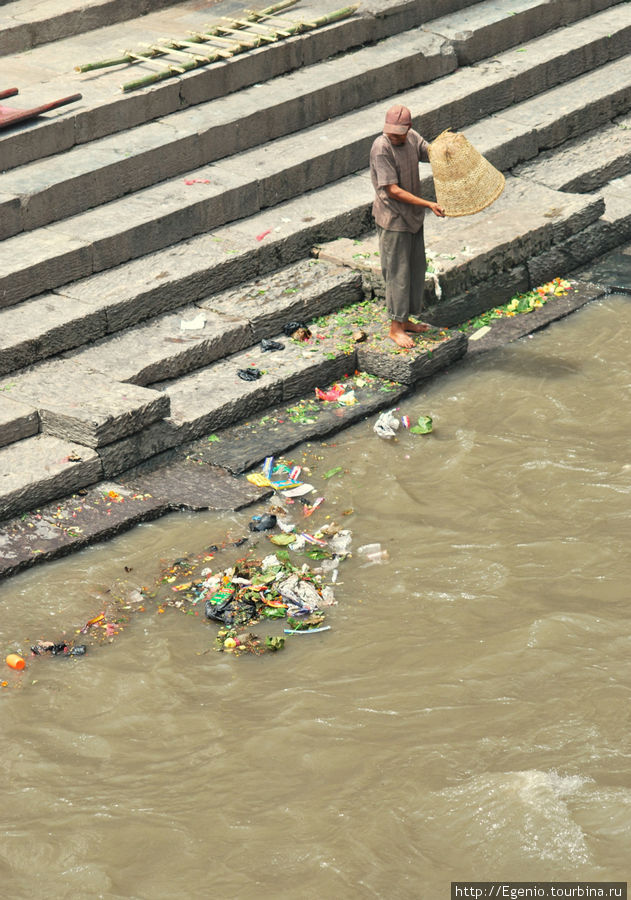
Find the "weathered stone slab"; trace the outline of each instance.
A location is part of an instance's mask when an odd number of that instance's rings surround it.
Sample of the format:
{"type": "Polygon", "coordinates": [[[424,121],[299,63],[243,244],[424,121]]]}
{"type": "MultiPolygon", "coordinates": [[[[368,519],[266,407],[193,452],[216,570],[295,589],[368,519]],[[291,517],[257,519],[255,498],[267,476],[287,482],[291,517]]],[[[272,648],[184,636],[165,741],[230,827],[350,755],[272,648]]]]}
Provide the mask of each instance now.
{"type": "Polygon", "coordinates": [[[197,510],[213,509],[217,510],[240,509],[259,501],[271,495],[272,490],[258,487],[243,479],[237,479],[225,469],[215,465],[210,465],[199,459],[188,458],[164,466],[152,473],[132,478],[129,482],[123,477],[122,482],[134,487],[139,493],[148,493],[167,502],[170,507],[197,510]]]}
{"type": "Polygon", "coordinates": [[[236,367],[245,369],[253,367],[266,372],[266,376],[277,380],[281,385],[281,400],[286,401],[299,396],[333,380],[338,379],[353,372],[356,367],[355,347],[352,342],[344,344],[328,337],[325,328],[321,329],[312,322],[310,326],[313,330],[312,337],[307,341],[297,341],[278,334],[273,338],[284,344],[284,350],[275,352],[262,351],[259,345],[231,358],[236,367]]]}
{"type": "Polygon", "coordinates": [[[448,39],[456,51],[460,65],[470,65],[502,50],[521,45],[537,36],[592,14],[597,11],[592,0],[566,0],[562,2],[551,3],[546,0],[521,0],[517,3],[512,0],[490,4],[470,4],[468,8],[431,21],[428,25],[434,32],[448,39]]]}
{"type": "MultiPolygon", "coordinates": [[[[395,405],[408,390],[407,386],[377,378],[362,373],[350,377],[344,381],[346,387],[354,392],[358,402],[351,406],[317,401],[313,395],[288,405],[278,405],[264,411],[263,415],[252,416],[251,420],[220,431],[217,435],[218,441],[198,440],[187,451],[190,458],[221,466],[236,474],[244,472],[256,465],[268,456],[278,455],[305,441],[320,439],[337,432],[383,408],[395,405]]],[[[325,390],[332,385],[322,384],[325,390]]]]}
{"type": "Polygon", "coordinates": [[[75,239],[42,228],[33,234],[21,234],[3,241],[0,245],[0,307],[10,306],[26,298],[43,292],[71,280],[82,277],[92,272],[92,252],[90,246],[79,237],[75,239]]]}
{"type": "Polygon", "coordinates": [[[38,501],[39,509],[4,523],[0,531],[0,578],[12,575],[35,564],[62,557],[99,541],[108,539],[142,522],[160,517],[172,508],[167,500],[136,492],[121,484],[102,484],[96,487],[57,502],[44,505],[38,501]]]}
{"type": "Polygon", "coordinates": [[[174,113],[167,118],[138,127],[126,133],[78,145],[66,154],[62,168],[53,157],[22,166],[17,172],[0,174],[0,197],[5,190],[20,197],[24,203],[17,203],[17,215],[9,216],[16,204],[15,197],[8,197],[5,204],[0,203],[1,237],[39,227],[204,165],[329,118],[332,107],[340,115],[364,104],[367,87],[373,101],[455,70],[456,60],[441,38],[424,32],[410,32],[365,48],[351,56],[342,71],[337,60],[328,60],[306,70],[299,70],[275,81],[273,91],[262,92],[260,84],[241,91],[237,110],[231,96],[219,98],[195,108],[174,113]]]}
{"type": "Polygon", "coordinates": [[[39,429],[39,418],[37,412],[34,408],[10,399],[5,393],[0,393],[0,446],[4,446],[21,440],[38,433],[39,429]]]}
{"type": "Polygon", "coordinates": [[[227,426],[268,406],[279,402],[282,395],[282,384],[275,378],[265,374],[260,380],[248,382],[237,377],[237,370],[241,366],[230,360],[217,363],[201,371],[184,377],[175,382],[164,385],[165,394],[170,400],[172,421],[180,433],[182,442],[227,426]]]}
{"type": "MultiPolygon", "coordinates": [[[[527,291],[532,286],[527,266],[523,265],[498,274],[487,280],[454,297],[442,297],[440,301],[432,305],[431,303],[423,314],[426,321],[440,327],[453,327],[495,306],[505,303],[515,294],[527,291]]],[[[554,277],[564,273],[557,271],[554,277]]]]}
{"type": "MultiPolygon", "coordinates": [[[[517,291],[529,288],[523,267],[527,261],[544,253],[550,246],[583,229],[598,219],[605,207],[602,197],[569,195],[508,176],[503,194],[495,203],[475,216],[476,228],[471,227],[471,217],[444,219],[427,216],[425,222],[425,239],[430,272],[426,280],[426,302],[432,313],[431,321],[446,325],[464,320],[453,317],[460,314],[466,319],[499,302],[496,287],[506,290],[502,302],[517,291]],[[437,298],[436,279],[442,290],[437,298]],[[488,305],[483,306],[484,295],[488,293],[488,305]]],[[[340,239],[315,248],[319,258],[334,264],[351,266],[361,271],[368,288],[381,298],[386,294],[376,236],[373,232],[360,240],[340,239]]]]}
{"type": "Polygon", "coordinates": [[[114,380],[141,385],[175,378],[206,365],[250,345],[253,339],[247,319],[200,309],[195,306],[188,306],[173,314],[154,319],[148,324],[136,327],[108,338],[75,353],[70,357],[73,361],[108,375],[114,380]]]}
{"type": "Polygon", "coordinates": [[[513,173],[519,177],[534,181],[558,191],[585,193],[596,190],[611,180],[627,174],[631,169],[631,116],[622,116],[614,124],[608,125],[587,135],[572,139],[559,147],[541,154],[535,160],[518,166],[513,173]]]}
{"type": "Polygon", "coordinates": [[[129,262],[121,266],[63,286],[58,292],[65,297],[78,300],[105,314],[108,332],[115,332],[204,297],[211,292],[220,291],[242,280],[253,277],[258,272],[258,262],[256,254],[223,236],[213,233],[194,238],[163,250],[129,262]]]}
{"type": "Polygon", "coordinates": [[[540,94],[532,99],[512,106],[500,115],[508,121],[532,127],[537,133],[540,149],[547,149],[556,146],[564,141],[593,130],[628,110],[631,103],[631,76],[627,59],[623,58],[602,66],[587,74],[579,75],[567,83],[540,94]]]}
{"type": "Polygon", "coordinates": [[[169,418],[153,423],[129,436],[100,447],[98,451],[102,464],[104,477],[111,478],[177,446],[181,443],[182,437],[178,428],[169,418]]]}
{"type": "Polygon", "coordinates": [[[360,299],[362,292],[361,276],[344,268],[324,265],[315,260],[302,260],[295,264],[245,284],[238,288],[212,296],[198,303],[201,308],[225,314],[243,316],[249,321],[255,341],[278,334],[287,323],[293,320],[304,321],[331,311],[360,299]]]}
{"type": "Polygon", "coordinates": [[[252,179],[240,173],[231,173],[214,165],[190,172],[187,179],[208,179],[210,183],[196,183],[192,186],[186,185],[184,178],[167,181],[57,223],[46,228],[57,235],[90,241],[93,259],[93,271],[100,271],[185,239],[236,218],[254,213],[259,207],[256,186],[252,179]]]}
{"type": "Polygon", "coordinates": [[[429,332],[417,339],[415,348],[410,350],[399,348],[384,335],[380,341],[372,340],[359,346],[357,352],[359,370],[381,377],[398,381],[405,384],[413,384],[432,375],[448,366],[466,353],[467,340],[464,334],[456,331],[449,334],[429,332]]]}
{"type": "Polygon", "coordinates": [[[174,4],[177,0],[93,0],[89,3],[79,0],[61,5],[53,2],[31,3],[27,4],[14,0],[6,5],[6,23],[0,19],[0,55],[27,51],[36,46],[104,26],[174,4]]]}
{"type": "Polygon", "coordinates": [[[631,247],[626,247],[609,253],[591,265],[579,269],[573,274],[578,280],[593,282],[606,287],[611,291],[631,293],[631,247]]]}
{"type": "Polygon", "coordinates": [[[102,474],[101,463],[94,450],[47,435],[41,434],[0,448],[0,519],[5,519],[81,488],[98,480],[102,474]]]}
{"type": "Polygon", "coordinates": [[[93,310],[87,305],[78,300],[49,293],[0,310],[0,375],[6,374],[68,349],[97,339],[106,333],[106,315],[101,309],[93,310]]]}
{"type": "Polygon", "coordinates": [[[608,252],[613,248],[631,239],[631,174],[611,182],[601,190],[606,206],[605,212],[598,221],[537,257],[529,260],[528,267],[532,285],[540,284],[552,277],[584,267],[585,263],[608,252]]]}
{"type": "Polygon", "coordinates": [[[7,381],[8,397],[38,408],[42,432],[91,447],[98,447],[112,442],[146,427],[169,414],[169,401],[166,395],[139,386],[115,382],[110,378],[67,360],[41,364],[7,381]]]}
{"type": "MultiPolygon", "coordinates": [[[[22,209],[19,197],[14,195],[11,188],[7,186],[4,191],[0,188],[0,240],[3,240],[10,236],[19,232],[22,228],[22,209]]],[[[0,174],[0,182],[2,177],[0,174]]]]}
{"type": "Polygon", "coordinates": [[[554,297],[542,306],[529,313],[515,316],[498,318],[490,323],[490,330],[478,339],[469,341],[467,355],[473,355],[503,346],[508,343],[547,327],[550,323],[560,320],[593,300],[603,296],[605,292],[602,286],[583,282],[572,281],[573,289],[566,295],[554,297]]]}

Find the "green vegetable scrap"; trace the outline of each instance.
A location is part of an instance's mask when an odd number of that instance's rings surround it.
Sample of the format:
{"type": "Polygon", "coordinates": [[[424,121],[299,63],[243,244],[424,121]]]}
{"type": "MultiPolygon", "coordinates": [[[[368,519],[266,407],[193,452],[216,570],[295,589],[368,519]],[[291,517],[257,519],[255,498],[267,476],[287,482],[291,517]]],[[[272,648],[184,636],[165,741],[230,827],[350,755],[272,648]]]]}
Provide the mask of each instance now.
{"type": "Polygon", "coordinates": [[[416,434],[426,434],[431,433],[433,429],[433,425],[431,417],[427,416],[420,416],[418,419],[417,424],[409,429],[411,433],[416,434]]]}
{"type": "Polygon", "coordinates": [[[556,278],[545,284],[525,293],[516,294],[512,299],[505,304],[494,308],[460,325],[459,330],[468,333],[489,325],[495,319],[529,313],[542,306],[555,297],[564,295],[573,288],[571,282],[561,278],[556,278]]]}

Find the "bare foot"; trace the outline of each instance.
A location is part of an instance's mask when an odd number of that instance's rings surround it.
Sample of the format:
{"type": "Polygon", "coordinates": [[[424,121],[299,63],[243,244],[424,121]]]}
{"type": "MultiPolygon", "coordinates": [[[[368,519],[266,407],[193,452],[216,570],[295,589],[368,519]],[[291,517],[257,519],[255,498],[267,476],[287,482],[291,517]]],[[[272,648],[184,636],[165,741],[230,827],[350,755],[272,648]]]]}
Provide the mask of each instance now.
{"type": "Polygon", "coordinates": [[[389,338],[395,342],[399,346],[405,349],[410,349],[414,347],[414,340],[406,334],[405,323],[395,321],[391,321],[391,324],[389,334],[389,338]]]}
{"type": "Polygon", "coordinates": [[[405,331],[415,333],[424,333],[428,331],[431,326],[425,323],[413,323],[409,320],[406,322],[402,323],[405,331]]]}

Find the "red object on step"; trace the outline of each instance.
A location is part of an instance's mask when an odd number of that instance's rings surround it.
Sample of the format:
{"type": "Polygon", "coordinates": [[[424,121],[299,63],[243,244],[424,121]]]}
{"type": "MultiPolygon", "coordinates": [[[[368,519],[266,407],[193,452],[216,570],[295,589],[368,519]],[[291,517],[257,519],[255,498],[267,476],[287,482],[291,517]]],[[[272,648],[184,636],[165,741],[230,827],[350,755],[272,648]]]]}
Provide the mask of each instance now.
{"type": "MultiPolygon", "coordinates": [[[[16,109],[11,107],[0,105],[0,128],[5,128],[21,122],[35,117],[64,105],[75,102],[82,99],[82,95],[79,93],[30,109],[16,109]]],[[[10,88],[4,91],[0,91],[0,99],[12,96],[18,93],[18,89],[14,88],[10,88]]]]}

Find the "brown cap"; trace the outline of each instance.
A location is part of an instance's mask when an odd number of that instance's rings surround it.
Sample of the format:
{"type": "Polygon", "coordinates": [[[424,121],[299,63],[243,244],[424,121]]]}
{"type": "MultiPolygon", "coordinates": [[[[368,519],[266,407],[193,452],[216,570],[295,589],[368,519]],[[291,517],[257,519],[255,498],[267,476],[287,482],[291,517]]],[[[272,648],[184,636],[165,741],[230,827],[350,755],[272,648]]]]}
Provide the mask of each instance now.
{"type": "Polygon", "coordinates": [[[384,133],[401,134],[406,134],[412,125],[410,110],[406,107],[401,105],[394,105],[388,109],[385,120],[385,124],[383,129],[384,133]]]}

